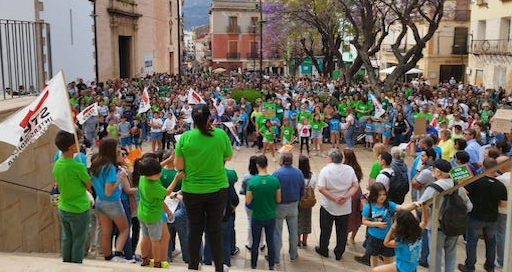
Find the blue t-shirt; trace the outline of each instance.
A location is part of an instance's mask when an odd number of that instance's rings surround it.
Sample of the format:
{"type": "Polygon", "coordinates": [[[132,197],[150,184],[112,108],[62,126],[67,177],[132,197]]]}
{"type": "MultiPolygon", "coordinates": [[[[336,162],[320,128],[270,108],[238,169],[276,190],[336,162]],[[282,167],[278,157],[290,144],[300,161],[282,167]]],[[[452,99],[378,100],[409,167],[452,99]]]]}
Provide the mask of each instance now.
{"type": "Polygon", "coordinates": [[[384,121],[383,123],[382,121],[383,128],[384,128],[382,132],[382,135],[386,137],[391,137],[392,133],[391,131],[392,129],[392,125],[394,125],[390,122],[388,122],[384,121]]]}
{"type": "Polygon", "coordinates": [[[377,207],[374,203],[367,203],[364,208],[362,212],[362,216],[368,218],[372,221],[377,222],[388,222],[386,229],[383,229],[375,227],[368,227],[368,233],[374,237],[378,239],[384,239],[386,235],[390,229],[392,224],[392,215],[396,210],[397,204],[389,200],[389,211],[383,204],[381,207],[377,207]],[[370,216],[370,204],[371,206],[371,214],[370,216]]]}
{"type": "Polygon", "coordinates": [[[365,129],[369,131],[365,131],[365,135],[372,136],[373,134],[373,130],[374,132],[375,128],[373,124],[368,124],[368,122],[365,126],[365,129]]]}
{"type": "Polygon", "coordinates": [[[101,167],[98,176],[99,177],[91,176],[93,186],[99,199],[105,201],[119,201],[122,189],[122,183],[120,182],[118,186],[108,198],[105,194],[105,183],[116,183],[117,179],[116,167],[112,165],[109,165],[107,170],[105,165],[101,167]]]}
{"type": "Polygon", "coordinates": [[[239,115],[241,120],[242,120],[241,124],[240,124],[242,128],[245,127],[246,123],[247,124],[249,118],[247,114],[245,113],[243,114],[241,114],[239,115]]]}
{"type": "Polygon", "coordinates": [[[340,120],[335,118],[334,118],[330,120],[329,121],[329,127],[331,131],[339,132],[340,130],[339,126],[340,122],[340,120]]]}
{"type": "Polygon", "coordinates": [[[422,243],[420,238],[417,241],[411,244],[399,242],[397,239],[396,244],[395,252],[396,260],[396,266],[398,271],[403,272],[412,272],[416,271],[418,265],[419,259],[419,255],[422,243]]]}
{"type": "MultiPolygon", "coordinates": [[[[87,168],[87,159],[85,154],[81,152],[79,154],[77,153],[74,154],[74,160],[81,163],[87,168]]],[[[56,162],[62,155],[62,151],[57,151],[55,155],[54,156],[54,162],[56,162]]]]}

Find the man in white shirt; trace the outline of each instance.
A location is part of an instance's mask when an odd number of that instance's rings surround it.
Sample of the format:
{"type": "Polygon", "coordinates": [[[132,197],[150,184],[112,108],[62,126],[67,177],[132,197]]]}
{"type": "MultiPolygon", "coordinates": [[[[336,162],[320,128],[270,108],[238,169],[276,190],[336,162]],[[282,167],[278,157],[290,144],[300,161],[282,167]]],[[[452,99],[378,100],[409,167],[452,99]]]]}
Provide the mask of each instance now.
{"type": "Polygon", "coordinates": [[[331,149],[327,156],[328,163],[320,172],[318,182],[318,189],[321,194],[320,225],[321,231],[319,245],[314,248],[318,254],[327,258],[329,256],[328,249],[333,221],[336,225],[336,238],[337,243],[334,252],[336,260],[340,260],[345,250],[347,239],[347,234],[348,216],[352,213],[351,202],[351,197],[357,190],[359,186],[355,171],[348,165],[342,164],[343,156],[341,151],[337,149],[331,149]]]}
{"type": "Polygon", "coordinates": [[[391,166],[392,158],[391,154],[387,152],[382,152],[378,157],[378,161],[380,166],[382,170],[376,178],[375,182],[378,182],[382,183],[385,187],[387,192],[388,191],[389,191],[390,182],[390,178],[385,174],[383,173],[386,172],[390,174],[391,176],[395,174],[391,166]]]}
{"type": "Polygon", "coordinates": [[[162,130],[163,134],[162,141],[162,148],[165,149],[170,149],[170,144],[175,142],[174,141],[173,137],[173,131],[176,125],[176,119],[171,110],[167,113],[167,117],[163,124],[162,130]]]}

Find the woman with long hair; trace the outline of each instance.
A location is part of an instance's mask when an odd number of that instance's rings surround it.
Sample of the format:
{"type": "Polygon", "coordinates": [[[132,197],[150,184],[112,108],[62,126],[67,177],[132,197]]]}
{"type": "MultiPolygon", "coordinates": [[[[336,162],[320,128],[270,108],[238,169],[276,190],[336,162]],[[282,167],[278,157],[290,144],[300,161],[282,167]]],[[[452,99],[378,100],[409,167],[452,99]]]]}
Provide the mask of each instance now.
{"type": "MultiPolygon", "coordinates": [[[[303,208],[299,206],[298,221],[298,246],[307,247],[307,242],[308,234],[311,233],[311,224],[312,208],[303,208]]],[[[316,182],[315,177],[311,169],[310,165],[309,158],[303,155],[299,155],[298,169],[303,173],[304,177],[305,186],[311,186],[314,190],[316,182]]]]}
{"type": "Polygon", "coordinates": [[[128,221],[127,217],[121,201],[121,193],[123,184],[128,176],[126,170],[118,167],[120,159],[117,157],[122,154],[118,141],[112,138],[107,138],[102,140],[100,145],[98,154],[92,162],[90,170],[94,188],[97,194],[95,208],[99,215],[100,223],[102,232],[101,237],[101,243],[105,260],[118,261],[122,260],[121,255],[129,234],[128,221]],[[112,253],[112,236],[113,224],[115,224],[118,230],[114,253],[112,253]]]}
{"type": "Polygon", "coordinates": [[[192,118],[194,122],[195,128],[182,134],[176,146],[175,155],[175,170],[184,171],[186,175],[182,182],[183,200],[186,208],[189,221],[189,259],[188,269],[199,270],[200,252],[203,230],[207,233],[212,245],[211,249],[216,272],[222,272],[224,262],[222,228],[223,214],[228,196],[228,181],[225,169],[224,163],[231,159],[232,153],[231,144],[228,136],[223,130],[211,127],[210,116],[210,110],[206,104],[195,105],[192,111],[192,118]]]}
{"type": "MultiPolygon", "coordinates": [[[[351,197],[352,207],[352,212],[349,217],[348,222],[347,233],[351,232],[351,235],[348,240],[348,244],[355,245],[355,237],[357,234],[358,230],[362,223],[362,219],[361,214],[362,206],[361,204],[362,192],[360,185],[355,194],[351,197]]],[[[361,167],[359,163],[353,150],[348,149],[344,149],[343,152],[344,158],[343,163],[352,167],[354,170],[359,183],[362,181],[363,175],[361,167]]]]}
{"type": "MultiPolygon", "coordinates": [[[[252,155],[249,160],[248,170],[249,172],[244,175],[241,186],[240,193],[242,195],[246,195],[247,185],[250,179],[258,174],[258,170],[256,166],[257,156],[252,155]]],[[[249,250],[251,250],[253,241],[251,227],[252,210],[250,206],[245,205],[245,210],[247,215],[248,223],[247,228],[248,226],[248,233],[246,242],[245,247],[249,250]]],[[[260,249],[264,249],[265,245],[264,243],[265,239],[262,237],[260,244],[260,249]]],[[[264,235],[264,232],[261,234],[264,235]]]]}

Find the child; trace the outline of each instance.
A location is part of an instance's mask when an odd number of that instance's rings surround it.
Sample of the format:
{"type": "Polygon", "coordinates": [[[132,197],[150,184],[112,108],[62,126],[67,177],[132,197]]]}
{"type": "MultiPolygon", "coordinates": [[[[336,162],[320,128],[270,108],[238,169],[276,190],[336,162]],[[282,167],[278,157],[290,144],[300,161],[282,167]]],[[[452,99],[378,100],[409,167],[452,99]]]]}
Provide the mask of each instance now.
{"type": "Polygon", "coordinates": [[[86,191],[90,190],[92,184],[86,168],[83,164],[74,160],[73,155],[79,152],[73,134],[63,131],[59,131],[55,138],[55,144],[62,153],[62,156],[56,161],[52,171],[52,174],[57,183],[57,186],[60,192],[58,206],[61,225],[61,247],[63,262],[82,263],[85,251],[85,245],[89,229],[91,204],[88,198],[86,191]]]}
{"type": "Polygon", "coordinates": [[[264,126],[260,129],[260,133],[263,137],[263,150],[262,155],[265,155],[267,149],[270,149],[273,159],[274,162],[276,162],[274,147],[274,134],[271,120],[267,119],[264,126]]]}
{"type": "Polygon", "coordinates": [[[324,157],[326,157],[322,150],[322,140],[323,136],[322,134],[323,128],[327,127],[327,125],[323,120],[322,122],[321,117],[319,113],[315,113],[313,117],[313,119],[310,123],[311,129],[311,136],[313,140],[314,149],[318,152],[315,154],[324,157]]]}
{"type": "Polygon", "coordinates": [[[107,128],[107,135],[112,138],[117,139],[118,139],[118,127],[115,123],[113,118],[112,117],[109,121],[109,124],[107,128]]]}
{"type": "Polygon", "coordinates": [[[121,147],[125,147],[124,148],[128,147],[128,150],[131,151],[131,135],[130,131],[131,125],[127,120],[125,116],[121,116],[120,121],[121,122],[117,125],[118,129],[118,134],[120,138],[121,147]]]}
{"type": "MultiPolygon", "coordinates": [[[[166,258],[166,254],[162,252],[162,247],[168,246],[162,244],[162,226],[164,222],[162,215],[163,211],[168,210],[163,201],[165,196],[171,194],[178,180],[183,178],[185,175],[183,171],[178,172],[174,178],[173,182],[166,188],[163,187],[159,179],[161,176],[161,166],[159,161],[155,158],[150,157],[146,157],[139,161],[138,169],[141,175],[139,186],[140,201],[137,214],[140,222],[143,236],[141,244],[141,252],[143,259],[141,266],[150,266],[150,252],[152,252],[154,259],[154,267],[158,268],[162,267],[162,261],[166,258]]],[[[173,214],[168,212],[169,217],[173,214]]]]}
{"type": "Polygon", "coordinates": [[[156,110],[153,117],[150,122],[151,139],[152,149],[153,152],[162,150],[162,142],[161,142],[163,135],[162,129],[163,125],[163,120],[160,118],[164,115],[157,111],[156,110]]]}
{"type": "Polygon", "coordinates": [[[309,141],[311,125],[310,127],[309,123],[309,119],[307,118],[302,118],[302,119],[301,123],[299,123],[297,128],[299,133],[300,143],[300,155],[304,154],[303,153],[303,146],[306,145],[307,152],[307,156],[310,157],[309,141]]]}
{"type": "Polygon", "coordinates": [[[382,256],[385,264],[391,263],[391,259],[395,254],[393,249],[384,246],[383,242],[392,224],[392,214],[399,210],[411,210],[420,205],[419,203],[415,202],[404,205],[399,205],[387,199],[386,190],[383,184],[378,181],[371,186],[368,198],[368,202],[363,209],[362,214],[363,218],[362,223],[368,227],[368,236],[366,242],[366,253],[371,256],[370,259],[371,268],[377,267],[379,256],[382,256]]]}
{"type": "Polygon", "coordinates": [[[366,149],[370,151],[372,150],[373,146],[374,139],[373,137],[375,129],[372,118],[368,118],[365,127],[365,135],[366,149]]]}
{"type": "Polygon", "coordinates": [[[137,117],[133,119],[135,120],[134,121],[133,126],[132,126],[130,131],[132,140],[132,144],[136,147],[134,148],[137,149],[141,150],[141,142],[142,144],[141,135],[142,125],[139,121],[137,117]]]}
{"type": "Polygon", "coordinates": [[[347,120],[346,122],[346,117],[341,116],[339,125],[340,133],[340,142],[343,139],[345,142],[345,133],[348,127],[347,120]]]}
{"type": "Polygon", "coordinates": [[[386,150],[388,150],[388,148],[391,136],[392,136],[392,127],[393,125],[388,114],[384,116],[384,120],[382,123],[382,138],[385,149],[386,150]]]}
{"type": "Polygon", "coordinates": [[[413,215],[413,214],[407,211],[398,211],[396,214],[396,223],[393,224],[384,241],[384,245],[389,248],[395,248],[396,257],[396,261],[393,263],[376,267],[372,271],[379,272],[415,272],[418,265],[420,249],[421,249],[421,238],[422,230],[417,219],[413,215]]]}
{"type": "MultiPolygon", "coordinates": [[[[108,135],[108,128],[109,124],[105,122],[105,117],[101,115],[99,115],[98,118],[98,137],[100,141],[105,137],[108,135]]],[[[93,144],[95,144],[94,142],[93,144]]]]}
{"type": "Polygon", "coordinates": [[[288,118],[284,118],[283,121],[283,125],[281,128],[281,135],[282,143],[283,145],[287,145],[292,144],[292,137],[294,134],[294,128],[291,126],[290,121],[288,118]]]}
{"type": "Polygon", "coordinates": [[[338,148],[339,150],[340,132],[340,121],[338,118],[334,117],[329,120],[330,135],[331,145],[332,143],[332,148],[338,148]]]}
{"type": "Polygon", "coordinates": [[[241,141],[242,146],[245,140],[246,148],[250,147],[248,146],[247,129],[249,121],[249,116],[248,116],[244,107],[241,107],[239,111],[240,111],[240,124],[241,134],[239,131],[239,138],[241,141]]]}
{"type": "Polygon", "coordinates": [[[242,121],[238,109],[237,110],[236,108],[230,121],[232,122],[234,127],[234,130],[231,134],[231,132],[228,134],[230,138],[231,142],[231,146],[233,146],[234,143],[236,147],[236,150],[240,150],[241,142],[236,141],[235,137],[233,133],[236,133],[237,136],[241,134],[242,130],[241,121],[242,121]]]}

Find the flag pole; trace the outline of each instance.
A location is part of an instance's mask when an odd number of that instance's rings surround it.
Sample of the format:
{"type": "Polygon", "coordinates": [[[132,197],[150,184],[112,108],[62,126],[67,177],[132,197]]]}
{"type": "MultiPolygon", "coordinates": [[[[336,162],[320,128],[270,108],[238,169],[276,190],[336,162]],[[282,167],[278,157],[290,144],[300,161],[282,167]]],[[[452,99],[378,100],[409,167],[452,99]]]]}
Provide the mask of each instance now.
{"type": "Polygon", "coordinates": [[[64,87],[63,89],[65,90],[67,98],[69,114],[71,121],[71,122],[73,125],[73,131],[75,142],[76,147],[77,149],[79,161],[82,163],[86,163],[87,162],[83,162],[82,159],[80,149],[80,145],[77,132],[76,125],[73,118],[73,112],[71,109],[70,99],[69,92],[65,84],[66,84],[65,75],[63,71],[61,69],[60,71],[62,74],[62,76],[64,87]]]}

